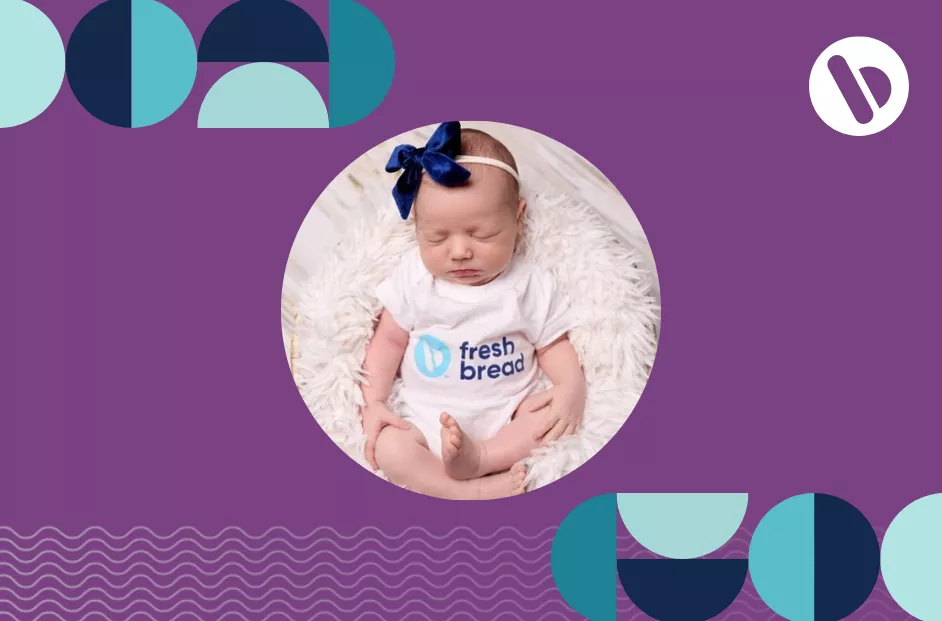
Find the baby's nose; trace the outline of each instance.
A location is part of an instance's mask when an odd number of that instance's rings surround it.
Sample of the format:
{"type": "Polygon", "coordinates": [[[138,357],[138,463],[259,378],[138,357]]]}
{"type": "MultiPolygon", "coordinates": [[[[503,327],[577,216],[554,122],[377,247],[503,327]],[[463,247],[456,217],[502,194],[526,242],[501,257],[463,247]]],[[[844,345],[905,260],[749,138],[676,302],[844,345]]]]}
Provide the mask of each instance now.
{"type": "Polygon", "coordinates": [[[465,240],[458,238],[454,240],[454,241],[451,247],[451,252],[453,260],[462,260],[471,258],[472,252],[470,244],[465,240]]]}

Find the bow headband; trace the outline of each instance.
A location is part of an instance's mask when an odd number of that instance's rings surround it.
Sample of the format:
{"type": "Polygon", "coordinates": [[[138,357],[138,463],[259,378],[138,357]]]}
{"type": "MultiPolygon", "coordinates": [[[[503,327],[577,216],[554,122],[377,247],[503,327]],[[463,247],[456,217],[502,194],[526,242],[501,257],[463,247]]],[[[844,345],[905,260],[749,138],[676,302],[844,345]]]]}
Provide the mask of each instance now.
{"type": "Polygon", "coordinates": [[[474,156],[459,156],[460,148],[460,122],[444,122],[437,128],[424,147],[417,148],[411,145],[400,145],[395,148],[385,168],[386,172],[403,171],[397,180],[392,193],[402,219],[408,219],[421,179],[422,172],[426,173],[436,182],[447,187],[459,186],[467,182],[471,173],[458,162],[476,163],[494,166],[502,169],[511,174],[519,184],[520,178],[510,165],[496,159],[474,156]]]}

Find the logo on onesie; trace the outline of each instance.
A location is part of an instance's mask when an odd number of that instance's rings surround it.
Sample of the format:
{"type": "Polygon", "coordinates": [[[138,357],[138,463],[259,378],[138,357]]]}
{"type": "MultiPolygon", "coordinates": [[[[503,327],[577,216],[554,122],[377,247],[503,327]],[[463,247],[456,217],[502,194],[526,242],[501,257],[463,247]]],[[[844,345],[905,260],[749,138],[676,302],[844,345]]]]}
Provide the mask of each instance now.
{"type": "MultiPolygon", "coordinates": [[[[503,376],[510,376],[524,371],[524,353],[516,354],[516,346],[513,340],[503,337],[502,341],[497,341],[488,344],[472,345],[467,341],[461,342],[460,379],[468,381],[472,380],[497,379],[503,376]]],[[[435,337],[428,335],[421,335],[414,349],[414,360],[418,371],[424,376],[430,378],[442,377],[448,371],[451,361],[451,353],[447,344],[435,337]]]]}
{"type": "Polygon", "coordinates": [[[417,368],[422,375],[431,378],[441,377],[447,370],[451,361],[451,354],[447,345],[439,339],[428,335],[421,335],[414,349],[414,357],[417,368]]]}

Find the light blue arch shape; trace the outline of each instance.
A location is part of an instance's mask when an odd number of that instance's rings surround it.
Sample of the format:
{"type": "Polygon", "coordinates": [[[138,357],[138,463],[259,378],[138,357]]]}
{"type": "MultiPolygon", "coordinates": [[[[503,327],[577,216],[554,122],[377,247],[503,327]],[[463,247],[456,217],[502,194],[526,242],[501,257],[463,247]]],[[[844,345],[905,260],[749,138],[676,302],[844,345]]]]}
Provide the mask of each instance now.
{"type": "Polygon", "coordinates": [[[906,506],[892,521],[883,539],[881,551],[881,564],[884,581],[891,596],[907,613],[923,621],[942,621],[942,493],[923,497],[906,506]]]}
{"type": "Polygon", "coordinates": [[[617,585],[617,511],[615,494],[604,494],[586,500],[571,511],[560,525],[554,537],[551,552],[551,569],[557,588],[564,599],[576,612],[592,621],[616,621],[616,592],[613,586],[617,585]]]}
{"type": "Polygon", "coordinates": [[[634,538],[648,550],[665,557],[675,559],[686,559],[699,557],[714,551],[729,541],[739,528],[745,515],[749,495],[741,493],[618,493],[617,498],[618,511],[625,526],[634,538]]]}
{"type": "Polygon", "coordinates": [[[276,63],[254,63],[238,67],[227,73],[212,86],[203,101],[198,118],[198,128],[325,128],[329,126],[327,109],[323,99],[313,84],[305,77],[293,69],[276,63]]]}
{"type": "Polygon", "coordinates": [[[814,561],[814,494],[808,493],[789,498],[775,506],[762,518],[754,532],[749,546],[749,569],[752,582],[763,601],[777,614],[791,621],[814,621],[814,586],[815,582],[814,561]]]}
{"type": "Polygon", "coordinates": [[[165,5],[155,0],[132,0],[131,49],[131,126],[135,128],[149,126],[164,120],[176,111],[184,102],[190,93],[195,82],[197,70],[197,54],[195,42],[189,29],[179,16],[165,5]]]}
{"type": "Polygon", "coordinates": [[[14,127],[29,122],[44,112],[59,93],[65,76],[65,51],[61,36],[53,23],[40,9],[22,0],[0,0],[0,128],[14,127]]]}
{"type": "Polygon", "coordinates": [[[353,124],[369,115],[377,108],[389,92],[395,69],[395,54],[391,38],[385,26],[371,11],[354,0],[330,0],[330,47],[329,92],[331,111],[331,127],[339,127],[353,124]]]}

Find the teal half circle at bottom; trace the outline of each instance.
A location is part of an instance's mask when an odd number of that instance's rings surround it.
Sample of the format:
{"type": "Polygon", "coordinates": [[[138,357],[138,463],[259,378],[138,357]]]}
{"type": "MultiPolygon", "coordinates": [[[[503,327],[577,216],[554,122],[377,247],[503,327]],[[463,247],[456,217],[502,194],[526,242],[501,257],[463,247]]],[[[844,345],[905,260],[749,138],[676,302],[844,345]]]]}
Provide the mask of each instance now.
{"type": "Polygon", "coordinates": [[[576,612],[592,621],[616,621],[616,592],[612,589],[617,577],[617,511],[615,494],[604,494],[585,501],[570,512],[560,525],[554,537],[551,553],[551,569],[557,588],[564,599],[576,612]]]}
{"type": "Polygon", "coordinates": [[[275,63],[254,63],[238,67],[227,73],[212,86],[203,101],[198,118],[198,128],[329,128],[328,112],[323,98],[313,84],[300,73],[289,67],[275,63]]]}

